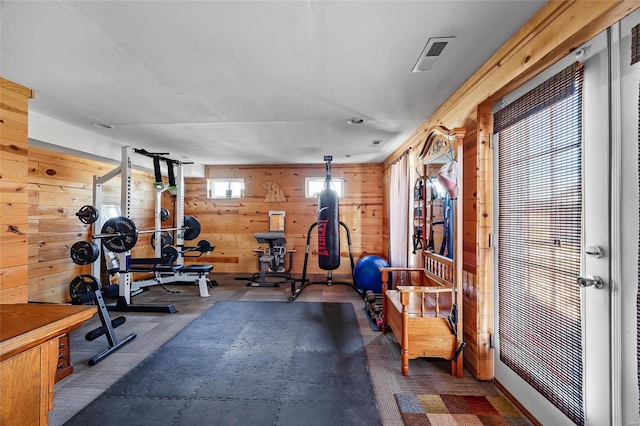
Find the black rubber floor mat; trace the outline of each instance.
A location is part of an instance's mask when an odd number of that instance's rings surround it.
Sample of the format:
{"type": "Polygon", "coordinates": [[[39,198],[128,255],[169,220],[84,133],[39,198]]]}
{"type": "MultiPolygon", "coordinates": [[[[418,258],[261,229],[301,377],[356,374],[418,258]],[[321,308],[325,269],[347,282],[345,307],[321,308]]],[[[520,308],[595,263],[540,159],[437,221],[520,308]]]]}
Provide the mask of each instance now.
{"type": "Polygon", "coordinates": [[[217,303],[142,362],[66,423],[70,425],[273,425],[381,425],[357,321],[351,303],[304,303],[222,301],[217,303]]]}

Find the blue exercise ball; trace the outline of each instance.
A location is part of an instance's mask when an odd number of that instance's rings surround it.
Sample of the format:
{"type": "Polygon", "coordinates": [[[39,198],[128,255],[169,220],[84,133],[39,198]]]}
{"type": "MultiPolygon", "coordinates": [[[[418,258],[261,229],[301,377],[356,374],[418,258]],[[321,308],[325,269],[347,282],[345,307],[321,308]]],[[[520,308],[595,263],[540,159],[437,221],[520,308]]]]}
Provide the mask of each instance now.
{"type": "Polygon", "coordinates": [[[354,283],[359,291],[364,294],[367,290],[371,290],[376,294],[382,294],[382,282],[381,273],[379,270],[380,267],[390,267],[389,263],[382,257],[374,255],[368,255],[361,258],[356,264],[354,268],[353,275],[354,283]]]}

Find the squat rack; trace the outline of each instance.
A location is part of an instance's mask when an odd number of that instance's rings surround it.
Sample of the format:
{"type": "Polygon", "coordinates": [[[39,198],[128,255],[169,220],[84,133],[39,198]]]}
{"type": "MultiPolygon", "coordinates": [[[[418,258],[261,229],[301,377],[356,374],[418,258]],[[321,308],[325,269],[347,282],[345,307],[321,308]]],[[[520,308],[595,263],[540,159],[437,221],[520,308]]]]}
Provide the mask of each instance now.
{"type": "MultiPolygon", "coordinates": [[[[131,251],[126,251],[118,254],[119,294],[115,309],[125,311],[162,312],[172,313],[177,311],[173,305],[131,305],[131,293],[145,286],[181,281],[193,276],[184,272],[174,272],[169,276],[161,276],[157,273],[153,279],[142,282],[133,282],[129,268],[131,261],[131,251]]],[[[93,198],[96,209],[102,211],[103,201],[103,186],[112,179],[121,175],[121,186],[120,215],[131,219],[132,156],[134,152],[152,157],[157,165],[156,158],[159,154],[150,154],[143,150],[138,150],[129,146],[122,146],[122,160],[120,165],[105,175],[93,177],[93,198]]],[[[177,166],[176,180],[170,184],[176,190],[176,244],[181,250],[184,246],[184,177],[181,162],[172,160],[173,164],[177,166]]],[[[162,194],[167,188],[159,179],[159,170],[156,166],[155,232],[155,257],[161,257],[161,219],[160,210],[162,194]]],[[[208,297],[206,273],[212,270],[211,266],[200,268],[196,272],[201,297],[208,297]]],[[[97,261],[92,264],[92,276],[101,276],[102,258],[100,254],[97,261]]],[[[98,221],[93,224],[95,230],[100,230],[108,219],[100,215],[98,221]]],[[[184,266],[184,258],[180,249],[176,262],[178,270],[184,266]]],[[[101,254],[101,244],[97,244],[101,254]]]]}

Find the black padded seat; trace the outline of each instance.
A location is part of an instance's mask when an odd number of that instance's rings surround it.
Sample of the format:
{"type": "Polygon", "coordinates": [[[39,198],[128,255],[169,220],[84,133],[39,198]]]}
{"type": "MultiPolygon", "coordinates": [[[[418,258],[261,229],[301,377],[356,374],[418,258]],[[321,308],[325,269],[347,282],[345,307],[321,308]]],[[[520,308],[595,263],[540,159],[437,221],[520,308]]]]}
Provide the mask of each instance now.
{"type": "Polygon", "coordinates": [[[188,273],[208,274],[213,270],[213,265],[197,264],[190,264],[188,265],[184,265],[175,269],[177,272],[188,273]]]}
{"type": "Polygon", "coordinates": [[[168,273],[175,272],[176,268],[172,264],[172,260],[166,256],[162,258],[132,258],[128,260],[130,265],[127,272],[157,272],[168,273]]]}
{"type": "Polygon", "coordinates": [[[259,243],[268,243],[271,245],[282,245],[286,244],[285,234],[282,232],[268,232],[266,233],[255,233],[254,235],[258,242],[259,243]]]}
{"type": "Polygon", "coordinates": [[[133,266],[128,269],[127,272],[153,272],[168,273],[172,273],[180,270],[176,267],[170,266],[151,266],[139,265],[137,266],[133,266]]]}

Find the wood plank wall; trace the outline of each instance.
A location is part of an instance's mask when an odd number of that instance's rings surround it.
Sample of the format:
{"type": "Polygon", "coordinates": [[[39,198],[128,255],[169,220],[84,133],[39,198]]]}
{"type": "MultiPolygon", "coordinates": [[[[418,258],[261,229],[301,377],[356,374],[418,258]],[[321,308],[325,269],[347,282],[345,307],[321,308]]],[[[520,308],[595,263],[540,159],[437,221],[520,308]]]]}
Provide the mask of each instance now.
{"type": "Polygon", "coordinates": [[[0,303],[19,303],[26,302],[28,298],[27,279],[28,266],[27,245],[27,227],[28,194],[26,190],[28,153],[28,100],[34,96],[31,90],[0,77],[0,303]]]}
{"type": "Polygon", "coordinates": [[[491,346],[491,336],[494,330],[493,259],[491,241],[493,226],[493,149],[491,145],[491,134],[493,130],[493,115],[490,103],[484,103],[477,108],[476,155],[477,181],[476,198],[476,240],[477,244],[475,281],[477,310],[476,315],[476,352],[477,356],[476,375],[477,379],[492,379],[494,375],[494,352],[491,346]]]}
{"type": "Polygon", "coordinates": [[[466,134],[463,146],[463,160],[462,164],[464,180],[463,185],[463,229],[460,235],[463,240],[462,260],[463,266],[462,286],[463,290],[463,325],[464,341],[466,342],[464,363],[466,368],[477,378],[478,362],[477,333],[478,335],[477,320],[478,312],[476,279],[477,247],[478,243],[476,234],[477,224],[477,201],[478,195],[477,188],[478,182],[477,159],[477,136],[474,129],[469,129],[466,134]]]}
{"type": "MultiPolygon", "coordinates": [[[[193,246],[201,239],[208,239],[216,247],[211,255],[185,261],[214,264],[214,272],[229,272],[249,276],[258,271],[257,259],[254,249],[264,248],[255,241],[254,233],[268,231],[268,210],[286,210],[286,225],[287,247],[296,249],[291,273],[301,275],[308,227],[317,220],[317,200],[304,198],[304,177],[324,176],[324,165],[303,166],[220,166],[207,168],[209,175],[219,177],[245,177],[245,197],[238,200],[212,200],[207,197],[206,178],[186,178],[185,215],[195,216],[200,222],[202,231],[195,241],[185,243],[193,246]],[[276,182],[283,188],[288,201],[279,203],[265,203],[265,182],[276,182]]],[[[74,214],[83,206],[93,204],[93,175],[103,176],[118,165],[86,159],[30,146],[28,157],[28,178],[26,184],[28,200],[28,265],[24,281],[28,281],[28,301],[59,303],[69,302],[69,282],[79,274],[90,273],[90,266],[78,266],[70,260],[69,250],[76,241],[90,240],[91,226],[81,223],[74,214]]],[[[332,165],[332,176],[345,178],[346,195],[340,202],[340,218],[350,229],[355,262],[365,254],[384,254],[382,198],[382,165],[332,165]]],[[[154,177],[150,172],[134,170],[132,181],[132,218],[139,229],[152,229],[154,224],[154,177]]],[[[104,204],[120,204],[120,180],[118,176],[103,186],[104,204]]],[[[150,234],[142,234],[132,253],[132,257],[153,257],[149,242],[150,234]]],[[[324,273],[317,266],[316,248],[317,240],[313,232],[307,273],[324,273]]],[[[342,232],[342,262],[335,274],[350,274],[346,235],[342,232]]],[[[167,191],[163,195],[163,206],[171,212],[170,222],[174,220],[173,197],[167,191]]]]}
{"type": "Polygon", "coordinates": [[[464,182],[463,187],[463,252],[464,338],[467,343],[464,353],[464,365],[479,379],[492,379],[493,351],[490,347],[490,338],[493,328],[492,255],[489,243],[492,221],[492,199],[491,150],[488,146],[488,138],[492,128],[490,109],[487,107],[527,81],[640,6],[638,1],[563,1],[559,2],[549,2],[533,17],[428,118],[421,124],[407,140],[392,153],[384,163],[386,167],[407,149],[420,150],[427,132],[434,126],[441,125],[451,129],[459,126],[467,129],[464,147],[465,151],[463,169],[464,182]],[[474,165],[477,170],[472,172],[474,165]]]}
{"type": "MultiPolygon", "coordinates": [[[[90,236],[92,232],[92,226],[81,223],[75,214],[83,205],[93,205],[93,176],[102,176],[114,169],[117,165],[85,159],[67,154],[58,153],[30,146],[28,158],[28,197],[29,201],[28,220],[28,285],[29,301],[57,303],[70,302],[69,285],[73,278],[80,274],[87,274],[92,271],[89,265],[83,266],[77,265],[70,259],[70,248],[77,241],[91,241],[90,236]]],[[[154,178],[151,173],[134,170],[132,174],[132,218],[139,229],[152,229],[154,224],[154,211],[155,191],[153,187],[154,178]]],[[[116,177],[103,186],[103,204],[120,205],[120,178],[116,177]]],[[[140,237],[138,243],[132,251],[132,256],[144,257],[153,256],[149,243],[149,234],[140,237]]]]}
{"type": "MultiPolygon", "coordinates": [[[[208,199],[206,179],[186,179],[185,211],[199,219],[202,229],[201,237],[208,240],[216,247],[210,256],[202,256],[201,261],[214,263],[214,271],[239,273],[246,276],[258,271],[257,257],[253,250],[266,247],[257,243],[254,233],[268,231],[269,211],[286,211],[285,230],[287,249],[295,249],[291,272],[298,277],[302,273],[308,228],[317,221],[317,200],[305,198],[305,177],[325,177],[325,164],[308,165],[206,166],[206,178],[243,178],[245,183],[245,196],[240,199],[208,199]],[[286,197],[286,202],[266,202],[267,183],[275,183],[282,188],[286,197]]],[[[383,255],[386,250],[383,235],[383,191],[382,168],[381,164],[332,164],[331,173],[333,178],[342,177],[345,182],[345,193],[339,204],[340,220],[348,226],[351,235],[354,263],[365,254],[383,255]]],[[[307,273],[312,274],[327,274],[318,268],[317,253],[317,228],[311,234],[307,273]]],[[[341,265],[333,274],[351,274],[346,235],[341,227],[341,265]]]]}
{"type": "Polygon", "coordinates": [[[382,198],[383,202],[382,209],[382,222],[383,224],[380,233],[382,240],[382,256],[389,261],[390,232],[390,203],[389,199],[390,187],[390,167],[384,166],[382,169],[382,198]]]}

